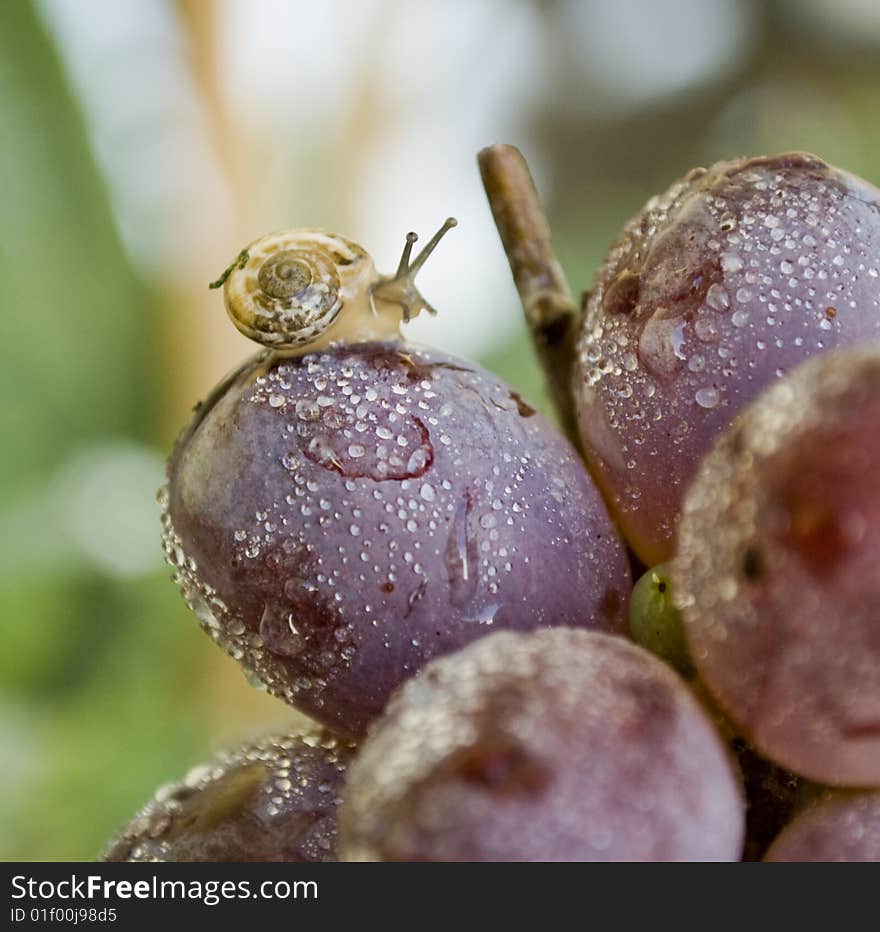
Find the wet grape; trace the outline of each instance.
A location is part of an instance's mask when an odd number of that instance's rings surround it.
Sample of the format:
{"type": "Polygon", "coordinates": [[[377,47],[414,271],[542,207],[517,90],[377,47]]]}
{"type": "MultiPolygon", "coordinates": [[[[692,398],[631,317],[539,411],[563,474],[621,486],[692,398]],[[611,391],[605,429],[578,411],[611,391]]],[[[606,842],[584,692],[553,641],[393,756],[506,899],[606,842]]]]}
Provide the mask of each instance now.
{"type": "Polygon", "coordinates": [[[880,190],[805,153],[790,153],[771,157],[736,160],[693,171],[650,202],[627,224],[605,260],[585,308],[579,340],[575,389],[583,441],[595,473],[630,544],[648,567],[669,559],[682,497],[703,454],[733,417],[764,388],[812,354],[880,337],[880,190]]]}
{"type": "Polygon", "coordinates": [[[774,762],[821,783],[849,786],[880,786],[880,485],[877,480],[880,457],[880,347],[831,353],[810,361],[765,392],[723,436],[706,459],[685,501],[679,535],[679,553],[671,568],[692,658],[703,680],[749,741],[774,762]]]}
{"type": "Polygon", "coordinates": [[[336,860],[337,813],[343,777],[354,747],[324,732],[318,731],[301,735],[277,735],[239,748],[191,771],[180,783],[163,787],[108,846],[103,859],[109,861],[294,861],[307,862],[336,860]]]}
{"type": "Polygon", "coordinates": [[[691,692],[669,667],[625,639],[589,631],[558,628],[529,633],[498,632],[446,658],[433,661],[393,697],[384,716],[377,720],[350,771],[346,800],[340,814],[340,853],[346,860],[520,860],[722,860],[739,858],[743,837],[743,804],[741,788],[725,746],[691,692]]]}
{"type": "Polygon", "coordinates": [[[827,793],[795,817],[774,842],[764,860],[779,862],[880,862],[880,792],[853,793],[836,791],[827,793]]]}
{"type": "Polygon", "coordinates": [[[673,601],[668,568],[662,565],[645,572],[637,582],[630,597],[629,614],[630,634],[635,642],[670,664],[686,677],[694,671],[689,656],[680,614],[673,601]]]}
{"type": "Polygon", "coordinates": [[[201,408],[171,457],[164,523],[165,548],[183,592],[208,633],[270,691],[336,729],[357,734],[382,709],[391,690],[430,660],[498,628],[529,629],[561,623],[624,632],[630,579],[626,555],[593,482],[564,438],[514,391],[484,370],[449,356],[396,343],[338,345],[306,355],[256,360],[242,369],[201,408]]]}

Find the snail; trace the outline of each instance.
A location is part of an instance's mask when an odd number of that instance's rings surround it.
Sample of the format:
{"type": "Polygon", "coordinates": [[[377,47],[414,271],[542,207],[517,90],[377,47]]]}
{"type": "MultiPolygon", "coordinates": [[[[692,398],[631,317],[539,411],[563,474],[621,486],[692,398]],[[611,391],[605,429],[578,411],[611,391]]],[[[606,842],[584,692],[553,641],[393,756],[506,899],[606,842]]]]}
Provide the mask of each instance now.
{"type": "Polygon", "coordinates": [[[259,238],[242,251],[210,288],[223,288],[226,311],[236,328],[246,337],[277,350],[294,350],[345,337],[349,340],[385,339],[396,335],[401,318],[407,322],[423,310],[436,314],[415,287],[415,277],[444,235],[458,223],[450,216],[412,262],[412,249],[418,237],[414,232],[408,233],[397,271],[391,276],[379,276],[371,257],[362,247],[343,236],[318,229],[303,228],[279,232],[259,238]]]}
{"type": "Polygon", "coordinates": [[[415,287],[415,276],[454,222],[450,217],[414,259],[415,234],[409,233],[395,274],[381,276],[366,251],[342,236],[305,228],[271,235],[249,245],[217,282],[235,327],[266,348],[217,386],[183,433],[169,461],[163,520],[165,550],[184,596],[209,635],[243,665],[248,678],[340,733],[361,735],[396,687],[436,655],[448,653],[493,630],[570,625],[622,633],[630,584],[628,562],[596,488],[565,438],[509,386],[473,363],[405,341],[400,324],[431,308],[415,287]]]}

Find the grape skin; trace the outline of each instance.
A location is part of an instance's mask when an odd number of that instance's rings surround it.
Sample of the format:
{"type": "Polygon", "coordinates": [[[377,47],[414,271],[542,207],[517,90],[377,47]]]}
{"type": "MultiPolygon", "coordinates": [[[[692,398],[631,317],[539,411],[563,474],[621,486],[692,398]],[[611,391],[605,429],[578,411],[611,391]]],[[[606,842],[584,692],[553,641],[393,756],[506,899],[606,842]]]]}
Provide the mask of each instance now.
{"type": "Polygon", "coordinates": [[[632,860],[737,860],[744,833],[742,791],[726,748],[693,695],[669,667],[624,639],[589,631],[558,628],[524,634],[500,631],[432,664],[400,689],[370,733],[350,771],[346,799],[340,815],[340,848],[342,860],[595,861],[632,860]]]}
{"type": "Polygon", "coordinates": [[[847,793],[835,792],[826,794],[798,815],[780,834],[767,853],[764,860],[774,862],[880,862],[880,792],[847,793]]]}
{"type": "Polygon", "coordinates": [[[596,488],[566,440],[510,388],[480,368],[440,353],[397,344],[338,345],[314,354],[254,361],[220,389],[181,438],[171,459],[164,522],[165,549],[182,590],[208,633],[242,664],[253,679],[334,729],[357,735],[383,707],[391,690],[431,659],[498,628],[528,629],[557,624],[592,626],[623,633],[630,580],[627,558],[596,488]]]}
{"type": "Polygon", "coordinates": [[[715,438],[763,388],[807,358],[827,350],[880,338],[880,190],[803,152],[765,158],[742,159],[694,170],[652,201],[628,223],[609,252],[584,309],[578,346],[574,389],[583,441],[591,466],[630,545],[648,567],[669,560],[683,494],[715,438]]]}
{"type": "Polygon", "coordinates": [[[208,764],[194,769],[179,783],[163,787],[108,846],[102,858],[107,861],[287,861],[310,862],[336,860],[337,811],[345,769],[354,750],[353,746],[321,730],[298,735],[275,735],[222,754],[208,764]]]}
{"type": "Polygon", "coordinates": [[[809,362],[762,395],[725,434],[705,460],[685,502],[679,537],[679,553],[673,564],[673,587],[682,612],[691,655],[703,680],[743,733],[764,755],[788,769],[822,783],[845,786],[880,786],[880,614],[880,491],[876,469],[880,458],[880,347],[831,353],[809,362]]]}

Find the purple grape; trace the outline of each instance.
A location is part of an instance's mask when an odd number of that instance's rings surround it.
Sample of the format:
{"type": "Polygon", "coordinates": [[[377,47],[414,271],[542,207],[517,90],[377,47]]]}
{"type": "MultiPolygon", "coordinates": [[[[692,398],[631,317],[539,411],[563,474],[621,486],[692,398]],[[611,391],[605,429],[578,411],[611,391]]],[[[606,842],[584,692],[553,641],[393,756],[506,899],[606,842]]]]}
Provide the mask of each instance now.
{"type": "Polygon", "coordinates": [[[391,690],[435,656],[450,652],[491,631],[575,624],[623,633],[630,580],[626,555],[599,495],[571,447],[549,423],[497,377],[456,358],[394,342],[333,345],[316,353],[251,362],[217,392],[183,435],[171,459],[164,528],[166,550],[183,591],[207,632],[272,692],[336,729],[358,734],[383,707],[391,690]]]}
{"type": "Polygon", "coordinates": [[[588,631],[560,628],[525,634],[501,631],[431,665],[403,686],[374,725],[351,768],[340,818],[340,853],[343,860],[426,861],[485,861],[736,860],[743,842],[743,798],[729,753],[696,698],[668,666],[625,639],[588,631]]]}
{"type": "Polygon", "coordinates": [[[180,783],[163,787],[108,847],[103,858],[108,861],[293,861],[308,862],[336,860],[337,810],[342,782],[353,747],[327,733],[318,731],[309,734],[273,736],[218,756],[208,764],[195,768],[180,783]]]}
{"type": "Polygon", "coordinates": [[[645,206],[625,227],[600,270],[585,309],[579,341],[575,391],[582,437],[594,472],[630,545],[648,567],[669,559],[682,498],[702,456],[733,417],[765,387],[806,358],[826,350],[880,338],[880,190],[808,154],[790,153],[766,158],[741,159],[695,170],[645,206]]]}
{"type": "Polygon", "coordinates": [[[703,680],[743,733],[766,756],[792,771],[826,784],[850,786],[880,786],[880,483],[880,347],[835,352],[809,362],[765,392],[727,431],[703,463],[685,501],[679,536],[679,554],[672,567],[674,593],[681,607],[690,654],[703,680]]]}
{"type": "Polygon", "coordinates": [[[837,791],[828,793],[803,811],[783,830],[766,855],[765,860],[777,862],[880,862],[880,792],[868,792],[854,793],[837,791]]]}

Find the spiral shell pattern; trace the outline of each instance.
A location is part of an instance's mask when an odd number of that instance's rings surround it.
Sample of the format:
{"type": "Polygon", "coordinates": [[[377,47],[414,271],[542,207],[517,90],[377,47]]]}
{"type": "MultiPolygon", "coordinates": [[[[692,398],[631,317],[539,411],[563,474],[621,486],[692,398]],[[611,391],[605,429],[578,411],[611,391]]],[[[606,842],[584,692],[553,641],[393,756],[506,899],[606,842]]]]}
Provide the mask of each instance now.
{"type": "Polygon", "coordinates": [[[371,262],[365,251],[358,245],[340,236],[319,230],[301,229],[271,234],[252,243],[232,267],[224,284],[225,307],[237,329],[252,340],[273,348],[290,349],[310,344],[331,326],[343,307],[347,294],[346,284],[357,278],[364,262],[371,262]]]}

